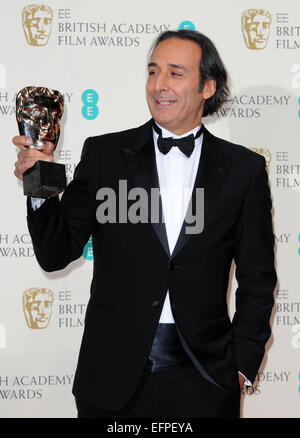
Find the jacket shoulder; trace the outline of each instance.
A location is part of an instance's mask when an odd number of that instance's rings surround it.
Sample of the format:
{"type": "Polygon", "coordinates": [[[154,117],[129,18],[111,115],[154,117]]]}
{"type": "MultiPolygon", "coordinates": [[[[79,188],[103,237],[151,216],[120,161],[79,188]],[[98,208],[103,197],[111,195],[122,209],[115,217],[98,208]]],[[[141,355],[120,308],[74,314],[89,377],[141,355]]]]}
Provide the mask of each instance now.
{"type": "Polygon", "coordinates": [[[262,154],[255,151],[250,147],[243,146],[243,145],[226,140],[218,137],[208,132],[208,134],[213,142],[224,157],[235,160],[239,160],[244,163],[245,162],[251,163],[256,166],[259,162],[265,163],[265,158],[262,154]]]}
{"type": "Polygon", "coordinates": [[[100,135],[90,137],[85,141],[89,144],[98,145],[119,145],[125,144],[133,139],[135,139],[149,131],[151,128],[151,121],[148,122],[140,126],[119,131],[107,133],[100,135]],[[118,144],[118,141],[122,141],[122,143],[118,144]]]}

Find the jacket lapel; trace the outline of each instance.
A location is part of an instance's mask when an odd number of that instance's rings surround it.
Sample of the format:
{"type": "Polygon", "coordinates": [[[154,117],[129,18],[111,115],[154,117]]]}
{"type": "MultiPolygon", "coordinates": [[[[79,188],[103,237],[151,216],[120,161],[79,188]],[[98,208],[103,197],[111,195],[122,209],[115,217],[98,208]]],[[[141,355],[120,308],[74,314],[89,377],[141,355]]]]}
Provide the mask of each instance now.
{"type": "Polygon", "coordinates": [[[131,146],[125,147],[122,150],[135,186],[145,189],[147,193],[147,203],[144,207],[148,213],[148,220],[151,224],[168,257],[170,256],[168,241],[163,216],[161,197],[154,198],[159,202],[151,202],[151,197],[155,190],[157,195],[159,191],[159,182],[157,170],[154,146],[152,130],[152,120],[151,120],[141,127],[139,132],[131,146]],[[153,217],[158,218],[157,222],[152,220],[153,217]]]}
{"type": "MultiPolygon", "coordinates": [[[[203,126],[203,140],[201,154],[192,194],[189,205],[194,216],[196,213],[196,203],[199,199],[196,201],[197,188],[204,188],[204,211],[203,215],[204,221],[204,228],[202,232],[205,231],[205,222],[207,219],[207,214],[209,209],[217,195],[227,174],[231,164],[231,160],[224,158],[220,152],[220,148],[217,148],[215,137],[203,126]]],[[[177,241],[171,256],[171,259],[175,257],[182,249],[193,235],[193,234],[186,234],[186,227],[190,227],[194,225],[186,222],[186,216],[177,241]]]]}

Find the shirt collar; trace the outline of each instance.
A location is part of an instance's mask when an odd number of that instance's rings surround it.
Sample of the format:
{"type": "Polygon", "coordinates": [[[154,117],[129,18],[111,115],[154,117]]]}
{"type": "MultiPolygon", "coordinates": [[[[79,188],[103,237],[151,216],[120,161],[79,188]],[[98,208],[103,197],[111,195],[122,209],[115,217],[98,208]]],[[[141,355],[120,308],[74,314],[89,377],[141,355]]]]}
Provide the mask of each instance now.
{"type": "MultiPolygon", "coordinates": [[[[161,129],[163,138],[166,137],[181,138],[189,135],[192,134],[195,136],[201,126],[201,123],[200,125],[185,133],[181,135],[177,135],[167,130],[160,125],[155,121],[153,122],[161,129]]],[[[157,136],[159,135],[154,131],[157,136]]]]}

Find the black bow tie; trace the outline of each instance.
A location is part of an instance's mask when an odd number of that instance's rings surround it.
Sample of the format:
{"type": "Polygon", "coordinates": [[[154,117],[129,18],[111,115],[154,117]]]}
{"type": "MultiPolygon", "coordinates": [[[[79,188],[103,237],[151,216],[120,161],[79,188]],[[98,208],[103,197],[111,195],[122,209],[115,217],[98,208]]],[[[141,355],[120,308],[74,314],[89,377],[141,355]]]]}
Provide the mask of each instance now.
{"type": "Polygon", "coordinates": [[[153,124],[154,129],[159,135],[157,142],[158,147],[161,153],[166,154],[169,152],[172,147],[177,147],[189,158],[192,153],[195,146],[195,139],[201,135],[202,131],[202,125],[194,138],[193,134],[188,135],[188,136],[177,139],[171,137],[163,138],[161,129],[154,122],[153,124]]]}

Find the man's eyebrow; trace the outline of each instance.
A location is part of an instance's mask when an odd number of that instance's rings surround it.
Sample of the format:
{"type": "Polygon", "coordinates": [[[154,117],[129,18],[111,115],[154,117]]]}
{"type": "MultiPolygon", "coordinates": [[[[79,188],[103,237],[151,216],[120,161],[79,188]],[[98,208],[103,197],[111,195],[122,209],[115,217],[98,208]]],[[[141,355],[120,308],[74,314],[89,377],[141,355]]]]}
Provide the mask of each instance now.
{"type": "MultiPolygon", "coordinates": [[[[185,70],[187,69],[182,65],[181,64],[169,63],[170,64],[166,64],[171,67],[180,69],[185,70]]],[[[148,68],[153,67],[158,67],[157,63],[153,62],[151,62],[148,64],[148,68]]]]}
{"type": "Polygon", "coordinates": [[[174,68],[183,69],[181,70],[186,70],[186,69],[183,65],[171,63],[169,64],[168,65],[174,68]]]}
{"type": "Polygon", "coordinates": [[[157,64],[155,62],[151,62],[149,63],[148,64],[148,68],[151,67],[157,67],[157,64]]]}

